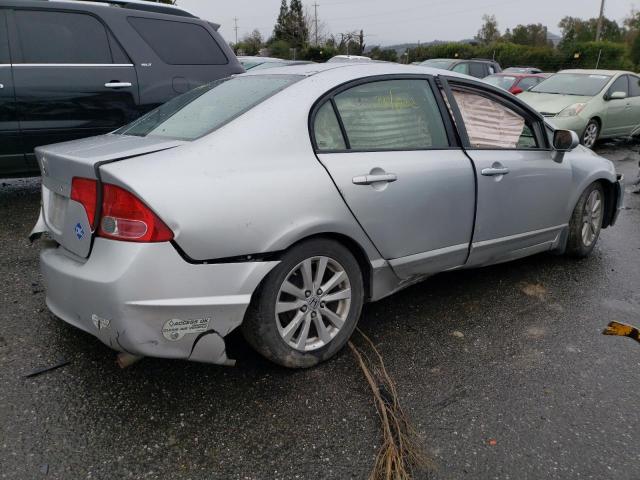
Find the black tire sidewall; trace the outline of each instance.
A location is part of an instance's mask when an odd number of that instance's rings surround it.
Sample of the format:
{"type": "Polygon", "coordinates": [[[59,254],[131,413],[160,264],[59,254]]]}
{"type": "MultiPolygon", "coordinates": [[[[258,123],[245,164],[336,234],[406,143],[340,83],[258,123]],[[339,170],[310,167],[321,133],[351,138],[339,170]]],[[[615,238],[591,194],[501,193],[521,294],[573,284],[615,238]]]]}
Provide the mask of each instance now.
{"type": "Polygon", "coordinates": [[[601,226],[596,237],[590,246],[584,245],[581,232],[583,215],[587,200],[590,194],[595,190],[599,190],[603,204],[601,209],[605,210],[604,199],[604,191],[600,183],[594,182],[585,189],[581,195],[574,209],[569,226],[569,236],[567,246],[567,254],[576,257],[586,257],[592,252],[599,238],[601,226]]]}
{"type": "Polygon", "coordinates": [[[362,274],[358,263],[349,250],[336,241],[328,239],[315,239],[301,243],[285,253],[280,263],[267,275],[253,299],[242,327],[243,335],[250,345],[261,354],[273,362],[287,367],[304,368],[313,366],[335,355],[346,343],[356,327],[362,308],[364,293],[362,274]],[[275,307],[279,290],[283,282],[294,267],[307,258],[326,255],[341,264],[348,276],[351,287],[351,301],[349,313],[343,327],[330,343],[316,350],[304,352],[293,349],[281,337],[276,324],[275,307]]]}

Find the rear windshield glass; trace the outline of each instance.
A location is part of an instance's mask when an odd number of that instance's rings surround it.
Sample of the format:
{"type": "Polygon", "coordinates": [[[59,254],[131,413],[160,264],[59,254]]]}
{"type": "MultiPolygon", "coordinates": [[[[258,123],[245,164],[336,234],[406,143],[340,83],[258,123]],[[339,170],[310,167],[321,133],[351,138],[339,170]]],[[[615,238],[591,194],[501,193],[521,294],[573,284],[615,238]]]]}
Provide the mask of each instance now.
{"type": "Polygon", "coordinates": [[[453,62],[453,60],[445,59],[433,59],[429,60],[426,60],[419,65],[424,66],[448,70],[453,62]]]}
{"type": "Polygon", "coordinates": [[[558,73],[550,77],[531,89],[532,92],[570,95],[587,96],[594,96],[600,92],[610,80],[612,76],[595,74],[558,73]]]}
{"type": "Polygon", "coordinates": [[[511,88],[516,81],[516,77],[510,76],[490,76],[486,78],[485,77],[484,81],[490,84],[501,88],[507,90],[511,88]]]}
{"type": "Polygon", "coordinates": [[[121,128],[114,133],[124,135],[162,137],[184,140],[194,140],[222,126],[303,77],[295,75],[256,75],[225,78],[197,88],[173,99],[132,123],[121,128]]]}

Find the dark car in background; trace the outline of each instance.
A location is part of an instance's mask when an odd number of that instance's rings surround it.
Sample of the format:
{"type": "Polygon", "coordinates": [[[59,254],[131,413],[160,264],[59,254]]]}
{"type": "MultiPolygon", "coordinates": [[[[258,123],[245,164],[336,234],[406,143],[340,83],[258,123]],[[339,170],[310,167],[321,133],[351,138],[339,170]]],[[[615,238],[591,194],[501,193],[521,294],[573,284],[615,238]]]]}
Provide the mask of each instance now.
{"type": "Polygon", "coordinates": [[[218,25],[200,19],[182,9],[166,5],[126,0],[110,0],[106,2],[90,2],[31,0],[0,0],[0,177],[39,175],[39,170],[33,153],[34,147],[110,132],[172,98],[197,86],[244,70],[227,44],[217,31],[218,25]]]}
{"type": "Polygon", "coordinates": [[[484,81],[498,87],[508,91],[515,95],[517,95],[537,85],[549,76],[542,74],[514,73],[507,73],[506,70],[501,73],[495,74],[484,78],[484,81]]]}
{"type": "Polygon", "coordinates": [[[501,72],[502,70],[499,64],[495,60],[481,59],[441,59],[430,59],[420,63],[419,66],[424,66],[452,71],[473,76],[477,78],[484,78],[490,75],[501,72]]]}

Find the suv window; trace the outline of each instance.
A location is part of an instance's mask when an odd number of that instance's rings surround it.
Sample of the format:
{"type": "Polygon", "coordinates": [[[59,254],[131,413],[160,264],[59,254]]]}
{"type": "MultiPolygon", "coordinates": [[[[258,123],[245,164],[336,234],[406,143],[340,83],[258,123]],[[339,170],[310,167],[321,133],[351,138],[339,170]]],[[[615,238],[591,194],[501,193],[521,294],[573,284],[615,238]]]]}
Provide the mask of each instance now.
{"type": "Polygon", "coordinates": [[[8,41],[7,34],[7,29],[5,15],[4,11],[0,10],[0,64],[7,64],[11,63],[10,60],[8,41]]]}
{"type": "Polygon", "coordinates": [[[629,96],[629,89],[628,84],[627,75],[623,75],[614,81],[614,82],[611,86],[608,91],[608,96],[615,92],[625,92],[629,96]]]}
{"type": "Polygon", "coordinates": [[[487,76],[487,74],[485,68],[485,64],[478,62],[471,62],[469,65],[469,71],[470,75],[479,78],[483,78],[487,76]]]}
{"type": "Polygon", "coordinates": [[[443,121],[434,96],[426,80],[389,80],[361,84],[336,95],[334,99],[344,126],[350,148],[361,150],[393,150],[439,148],[445,148],[449,146],[443,121]]]}
{"type": "Polygon", "coordinates": [[[503,104],[482,95],[454,89],[453,93],[463,119],[471,147],[478,148],[501,149],[525,149],[538,148],[538,143],[532,125],[523,117],[503,104]]]}
{"type": "Polygon", "coordinates": [[[469,63],[465,62],[457,64],[451,70],[455,72],[465,74],[469,74],[469,63]]]}
{"type": "Polygon", "coordinates": [[[227,64],[228,60],[215,40],[207,30],[200,25],[190,23],[135,17],[128,17],[129,22],[145,41],[165,63],[173,65],[218,65],[227,64]]]}
{"type": "Polygon", "coordinates": [[[628,76],[629,82],[629,96],[633,97],[640,96],[640,77],[638,77],[634,75],[630,75],[628,76]]]}
{"type": "Polygon", "coordinates": [[[15,16],[23,63],[55,63],[102,64],[112,63],[112,57],[107,32],[101,22],[90,15],[78,13],[29,10],[16,10],[15,16]]]}

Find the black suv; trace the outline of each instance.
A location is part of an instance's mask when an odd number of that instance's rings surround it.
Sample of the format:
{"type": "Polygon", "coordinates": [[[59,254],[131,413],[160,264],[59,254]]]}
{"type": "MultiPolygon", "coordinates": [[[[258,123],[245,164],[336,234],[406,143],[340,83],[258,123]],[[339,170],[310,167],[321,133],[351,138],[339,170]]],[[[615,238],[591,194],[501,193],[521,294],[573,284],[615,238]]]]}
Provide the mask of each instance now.
{"type": "Polygon", "coordinates": [[[34,0],[0,0],[0,177],[38,175],[39,171],[33,152],[34,147],[109,132],[175,96],[201,84],[244,71],[229,47],[217,31],[218,25],[202,20],[179,8],[148,2],[125,0],[109,0],[105,2],[89,2],[34,0]]]}
{"type": "Polygon", "coordinates": [[[453,71],[464,74],[470,75],[479,78],[484,78],[490,75],[501,72],[502,70],[500,66],[496,61],[488,59],[471,59],[467,60],[463,59],[453,59],[439,58],[437,59],[429,59],[419,64],[419,65],[453,71]]]}

